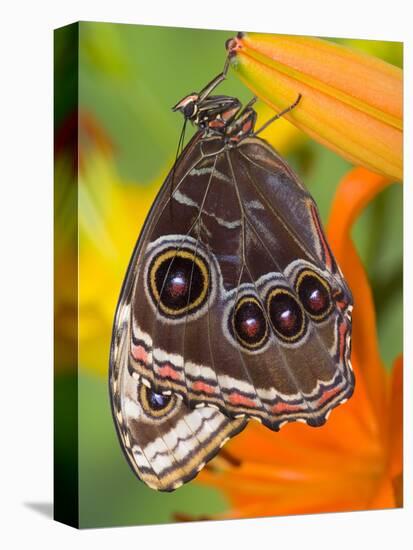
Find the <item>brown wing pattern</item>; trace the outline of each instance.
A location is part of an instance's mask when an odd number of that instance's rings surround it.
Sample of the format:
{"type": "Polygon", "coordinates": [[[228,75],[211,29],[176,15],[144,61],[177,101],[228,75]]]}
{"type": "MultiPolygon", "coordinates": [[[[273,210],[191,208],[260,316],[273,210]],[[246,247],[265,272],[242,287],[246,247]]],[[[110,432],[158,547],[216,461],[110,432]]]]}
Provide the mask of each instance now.
{"type": "Polygon", "coordinates": [[[271,428],[277,430],[284,421],[303,420],[314,426],[324,423],[328,412],[351,395],[354,384],[350,363],[351,294],[336,265],[323,233],[314,201],[282,159],[262,140],[248,137],[238,147],[224,150],[220,139],[195,140],[189,145],[175,168],[172,193],[169,178],[162,189],[146,225],[129,269],[134,282],[130,285],[132,322],[129,355],[129,369],[160,393],[179,394],[190,408],[203,404],[216,405],[225,415],[255,417],[271,428]]]}

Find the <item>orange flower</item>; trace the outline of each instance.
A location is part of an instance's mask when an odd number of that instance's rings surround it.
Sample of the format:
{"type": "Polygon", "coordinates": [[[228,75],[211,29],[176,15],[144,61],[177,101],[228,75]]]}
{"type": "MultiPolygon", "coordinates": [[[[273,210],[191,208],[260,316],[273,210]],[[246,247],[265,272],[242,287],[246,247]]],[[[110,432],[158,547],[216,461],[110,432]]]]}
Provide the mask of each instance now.
{"type": "Polygon", "coordinates": [[[354,164],[363,166],[398,180],[402,179],[402,70],[382,60],[325,40],[307,37],[261,34],[240,34],[227,42],[233,68],[244,83],[260,98],[277,112],[291,105],[301,92],[302,98],[298,107],[287,114],[286,118],[317,141],[333,150],[354,164]]]}
{"type": "Polygon", "coordinates": [[[230,499],[232,509],[221,516],[234,518],[303,513],[312,513],[398,507],[402,505],[402,358],[395,361],[391,374],[386,371],[379,355],[372,293],[363,267],[352,242],[350,233],[353,223],[367,203],[389,183],[388,179],[361,168],[355,168],[343,179],[337,191],[332,208],[328,232],[330,243],[353,293],[355,301],[352,362],[356,378],[356,391],[348,403],[334,410],[326,425],[315,430],[298,423],[286,425],[279,434],[270,433],[267,428],[252,422],[247,429],[228,444],[227,459],[223,456],[217,458],[198,478],[200,482],[222,489],[230,499]]]}

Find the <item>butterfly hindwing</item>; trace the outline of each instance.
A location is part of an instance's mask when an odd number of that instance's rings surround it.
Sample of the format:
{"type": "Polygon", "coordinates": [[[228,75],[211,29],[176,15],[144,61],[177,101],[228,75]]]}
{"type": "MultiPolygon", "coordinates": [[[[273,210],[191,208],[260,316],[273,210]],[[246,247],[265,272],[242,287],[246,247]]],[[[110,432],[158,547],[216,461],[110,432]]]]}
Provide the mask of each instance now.
{"type": "Polygon", "coordinates": [[[119,304],[116,330],[114,336],[111,353],[111,362],[112,366],[110,384],[113,415],[122,447],[130,465],[139,478],[152,488],[163,491],[171,491],[193,478],[207,462],[216,455],[225,442],[244,428],[247,422],[243,419],[231,420],[216,408],[206,406],[201,408],[190,409],[176,392],[169,395],[157,394],[130,365],[130,303],[119,304]]]}

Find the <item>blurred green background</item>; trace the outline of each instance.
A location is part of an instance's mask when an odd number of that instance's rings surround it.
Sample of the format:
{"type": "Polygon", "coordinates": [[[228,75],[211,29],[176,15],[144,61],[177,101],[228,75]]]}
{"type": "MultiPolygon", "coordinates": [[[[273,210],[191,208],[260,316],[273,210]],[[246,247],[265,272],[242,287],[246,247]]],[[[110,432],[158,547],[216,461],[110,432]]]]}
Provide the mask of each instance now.
{"type": "MultiPolygon", "coordinates": [[[[107,382],[108,361],[112,321],[124,274],[142,223],[156,193],[173,163],[183,120],[170,108],[188,93],[199,90],[222,69],[225,58],[224,42],[236,32],[228,32],[99,23],[79,23],[79,188],[79,378],[78,387],[79,409],[79,513],[81,527],[93,527],[170,522],[181,514],[203,516],[225,511],[228,505],[223,494],[192,482],[171,494],[157,493],[137,481],[123,457],[111,418],[107,382]]],[[[402,349],[402,186],[394,185],[386,189],[365,211],[354,227],[354,239],[369,276],[377,309],[380,350],[388,368],[402,349]]],[[[323,222],[327,220],[332,198],[340,178],[349,170],[350,164],[335,154],[293,130],[291,139],[275,138],[275,145],[298,173],[318,203],[323,222]]],[[[402,45],[398,43],[335,39],[400,66],[402,62],[402,45]]],[[[76,109],[72,94],[64,94],[64,85],[55,108],[57,133],[62,136],[70,135],[70,122],[76,109]]],[[[56,41],[55,50],[57,77],[73,86],[76,63],[64,42],[56,41]]],[[[63,404],[72,397],[68,390],[73,374],[63,358],[56,377],[56,398],[63,404]]],[[[252,95],[230,72],[229,77],[218,92],[239,97],[245,103],[252,95]]],[[[64,236],[69,226],[60,214],[56,219],[62,238],[62,263],[77,256],[77,248],[64,236]]],[[[56,161],[56,175],[64,191],[62,201],[73,195],[66,177],[68,167],[63,154],[56,161]]],[[[64,454],[66,435],[63,430],[55,435],[63,467],[70,470],[70,453],[64,454]]],[[[286,126],[280,121],[279,127],[281,135],[286,126]]],[[[65,277],[64,268],[59,276],[65,277]]]]}

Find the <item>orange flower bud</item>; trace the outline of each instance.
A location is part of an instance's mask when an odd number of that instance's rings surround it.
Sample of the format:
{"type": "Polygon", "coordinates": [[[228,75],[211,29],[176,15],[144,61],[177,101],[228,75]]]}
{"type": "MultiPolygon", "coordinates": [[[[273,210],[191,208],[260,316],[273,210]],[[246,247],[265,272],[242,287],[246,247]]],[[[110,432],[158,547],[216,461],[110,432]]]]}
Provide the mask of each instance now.
{"type": "Polygon", "coordinates": [[[294,103],[300,93],[302,98],[297,107],[284,116],[315,140],[325,145],[353,163],[383,174],[394,180],[402,180],[402,70],[379,59],[322,39],[306,37],[262,34],[239,34],[236,38],[230,39],[227,44],[232,66],[243,82],[259,97],[277,112],[294,103]]]}

